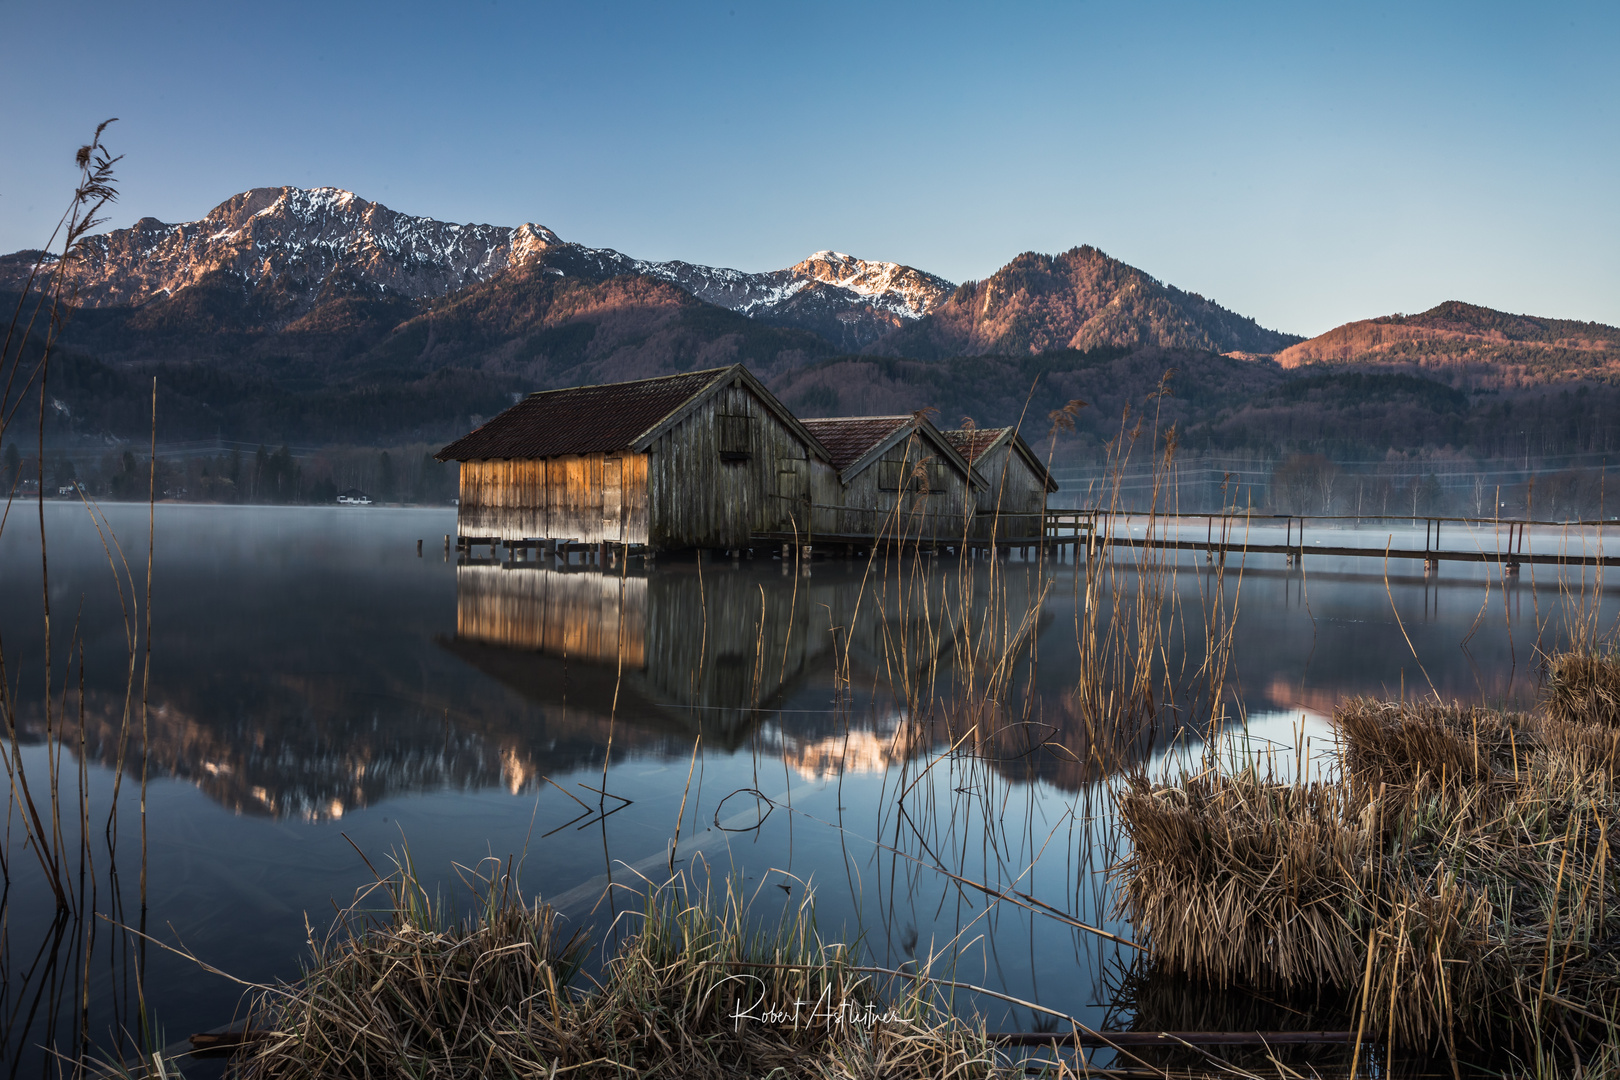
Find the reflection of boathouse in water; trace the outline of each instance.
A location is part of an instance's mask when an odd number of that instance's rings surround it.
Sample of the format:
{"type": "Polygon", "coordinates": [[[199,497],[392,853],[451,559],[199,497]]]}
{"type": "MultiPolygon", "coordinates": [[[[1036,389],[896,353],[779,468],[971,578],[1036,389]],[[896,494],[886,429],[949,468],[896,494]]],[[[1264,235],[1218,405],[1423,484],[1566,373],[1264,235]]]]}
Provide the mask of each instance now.
{"type": "Polygon", "coordinates": [[[687,736],[702,731],[706,744],[733,750],[763,736],[766,751],[784,753],[813,771],[825,770],[825,753],[814,745],[857,729],[884,728],[902,757],[916,750],[916,724],[835,708],[834,691],[841,670],[865,686],[903,660],[894,654],[894,641],[928,642],[910,656],[914,671],[948,660],[949,639],[923,632],[923,612],[898,612],[855,574],[783,577],[744,570],[706,572],[680,567],[646,575],[557,570],[520,563],[510,568],[489,564],[458,565],[457,634],[442,646],[537,704],[556,705],[687,736]]]}
{"type": "Polygon", "coordinates": [[[582,709],[704,734],[723,746],[736,747],[748,735],[760,711],[777,707],[813,673],[827,686],[834,667],[834,639],[827,629],[829,606],[842,606],[836,587],[799,581],[799,603],[787,603],[753,574],[700,574],[672,569],[648,576],[557,570],[520,564],[516,569],[477,564],[457,566],[457,635],[446,647],[533,700],[553,702],[564,697],[582,709]]]}
{"type": "Polygon", "coordinates": [[[742,549],[782,542],[847,545],[881,542],[981,543],[992,538],[990,519],[1017,506],[1011,539],[1040,537],[1050,476],[1011,429],[994,429],[990,438],[947,436],[920,414],[799,421],[742,364],[726,368],[636,381],[534,393],[437,454],[461,463],[458,533],[464,543],[516,546],[543,543],[663,549],[742,549]],[[994,484],[973,462],[981,459],[998,473],[994,484]]]}

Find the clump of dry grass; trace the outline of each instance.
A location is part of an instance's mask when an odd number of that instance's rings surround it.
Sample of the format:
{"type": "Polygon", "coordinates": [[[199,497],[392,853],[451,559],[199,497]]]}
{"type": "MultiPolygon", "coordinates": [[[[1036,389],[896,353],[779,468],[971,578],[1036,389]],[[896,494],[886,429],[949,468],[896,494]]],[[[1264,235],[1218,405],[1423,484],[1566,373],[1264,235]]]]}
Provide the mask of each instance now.
{"type": "Polygon", "coordinates": [[[1209,772],[1157,790],[1138,778],[1120,796],[1121,817],[1134,851],[1120,866],[1120,904],[1162,965],[1209,983],[1337,994],[1356,1003],[1365,1032],[1407,1047],[1457,1047],[1459,1041],[1539,1050],[1550,1039],[1574,1049],[1615,1037],[1620,1008],[1620,880],[1608,844],[1620,825],[1618,733],[1602,720],[1547,711],[1529,715],[1434,704],[1380,703],[1354,699],[1336,710],[1344,775],[1310,784],[1272,785],[1247,772],[1228,777],[1209,772]]]}
{"type": "Polygon", "coordinates": [[[732,887],[718,903],[676,885],[657,890],[594,978],[582,973],[586,953],[579,935],[564,937],[549,906],[523,900],[505,873],[482,878],[478,911],[455,922],[421,889],[407,863],[380,885],[388,902],[379,914],[364,918],[356,907],[320,942],[302,979],[259,996],[253,1024],[272,1033],[252,1044],[238,1067],[243,1078],[411,1076],[416,1078],[661,1076],[735,1078],[774,1074],[836,1078],[905,1075],[994,1076],[1005,1071],[983,1034],[934,1009],[919,989],[885,997],[842,947],[820,942],[807,901],[768,930],[755,925],[732,887]]]}
{"type": "Polygon", "coordinates": [[[1544,699],[1545,712],[1552,719],[1571,724],[1620,727],[1620,658],[1612,651],[1582,648],[1554,656],[1548,659],[1544,699]]]}
{"type": "Polygon", "coordinates": [[[1152,944],[1154,957],[1172,973],[1193,975],[1215,983],[1291,989],[1322,984],[1337,986],[1353,982],[1361,969],[1354,922],[1359,868],[1366,863],[1367,834],[1346,808],[1346,792],[1328,784],[1290,785],[1267,782],[1250,770],[1234,776],[1208,773],[1173,786],[1155,787],[1140,776],[1131,778],[1119,798],[1121,816],[1133,848],[1116,870],[1118,907],[1152,944]]]}
{"type": "Polygon", "coordinates": [[[1339,734],[1343,766],[1354,798],[1363,805],[1379,798],[1421,798],[1438,792],[1451,796],[1514,780],[1520,762],[1539,742],[1528,717],[1474,706],[1447,705],[1436,702],[1383,702],[1357,697],[1341,703],[1334,711],[1334,725],[1339,734]]]}

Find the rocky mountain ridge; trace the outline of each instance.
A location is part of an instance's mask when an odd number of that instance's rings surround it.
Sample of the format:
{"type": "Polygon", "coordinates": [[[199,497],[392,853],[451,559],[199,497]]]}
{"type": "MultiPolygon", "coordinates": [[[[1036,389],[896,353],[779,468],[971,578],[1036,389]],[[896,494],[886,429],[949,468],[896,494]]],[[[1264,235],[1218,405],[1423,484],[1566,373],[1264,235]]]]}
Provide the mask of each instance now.
{"type": "MultiPolygon", "coordinates": [[[[1274,331],[1086,246],[1054,256],[1026,252],[985,280],[960,286],[913,267],[822,250],[788,268],[757,273],[674,260],[656,261],[563,240],[549,228],[530,222],[515,227],[449,223],[398,212],[340,188],[257,188],[231,197],[198,221],[169,225],[152,218],[88,239],[75,274],[79,303],[88,310],[119,308],[141,313],[132,322],[180,329],[208,311],[198,329],[216,328],[225,308],[239,330],[279,332],[303,323],[331,324],[321,306],[340,301],[387,301],[395,322],[467,290],[527,271],[591,285],[631,275],[663,281],[704,302],[761,322],[813,332],[835,351],[931,357],[1125,345],[1271,354],[1300,340],[1274,331]]],[[[0,257],[0,290],[18,287],[36,252],[0,257]]]]}
{"type": "Polygon", "coordinates": [[[1270,330],[1203,297],[1171,286],[1086,244],[1058,255],[1023,253],[987,279],[961,285],[925,318],[887,337],[871,350],[885,355],[940,359],[952,356],[1033,354],[1059,349],[1085,350],[1108,346],[1148,347],[1271,354],[1302,340],[1299,336],[1270,330]]]}
{"type": "MultiPolygon", "coordinates": [[[[918,319],[953,288],[950,282],[913,268],[822,251],[786,269],[757,273],[687,263],[640,260],[616,251],[566,242],[548,228],[528,222],[516,227],[449,223],[401,213],[338,188],[257,188],[227,199],[199,221],[171,224],[144,217],[133,226],[88,238],[75,278],[80,303],[86,307],[141,306],[225,276],[249,293],[274,290],[273,319],[283,326],[340,295],[431,301],[520,268],[541,265],[555,275],[596,281],[637,273],[674,284],[701,300],[752,317],[815,329],[836,342],[857,348],[904,323],[918,319]]],[[[32,252],[21,252],[0,261],[0,288],[19,286],[32,252]]]]}
{"type": "MultiPolygon", "coordinates": [[[[337,189],[268,188],[233,196],[200,221],[171,225],[150,219],[91,239],[76,270],[79,304],[59,340],[50,376],[49,438],[80,446],[149,437],[151,383],[159,384],[160,437],[245,439],[303,444],[449,441],[527,391],[746,363],[804,416],[932,407],[988,425],[1040,417],[1074,397],[1089,401],[1074,438],[1095,448],[1110,439],[1125,403],[1142,398],[1174,367],[1179,404],[1165,412],[1210,447],[1404,444],[1414,439],[1488,447],[1502,430],[1524,439],[1526,416],[1560,417],[1546,443],[1607,451],[1620,409],[1620,329],[1510,314],[1453,301],[1424,313],[1353,322],[1309,341],[1278,332],[1089,247],[1016,257],[989,277],[958,286],[914,268],[824,251],[785,269],[756,274],[680,261],[651,261],[566,241],[544,226],[455,225],[400,213],[337,189]]],[[[0,256],[0,294],[15,294],[38,252],[0,256]]]]}

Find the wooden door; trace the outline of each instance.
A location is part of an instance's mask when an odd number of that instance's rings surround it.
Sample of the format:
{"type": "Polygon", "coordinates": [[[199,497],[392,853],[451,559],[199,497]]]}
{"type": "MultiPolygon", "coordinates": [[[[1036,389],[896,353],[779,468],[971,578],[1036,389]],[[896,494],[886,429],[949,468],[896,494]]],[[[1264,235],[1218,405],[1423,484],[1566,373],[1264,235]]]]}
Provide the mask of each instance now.
{"type": "Polygon", "coordinates": [[[777,498],[773,500],[777,510],[778,528],[783,531],[793,531],[796,527],[799,534],[808,534],[810,527],[810,482],[808,461],[791,459],[779,460],[778,469],[777,498]]]}

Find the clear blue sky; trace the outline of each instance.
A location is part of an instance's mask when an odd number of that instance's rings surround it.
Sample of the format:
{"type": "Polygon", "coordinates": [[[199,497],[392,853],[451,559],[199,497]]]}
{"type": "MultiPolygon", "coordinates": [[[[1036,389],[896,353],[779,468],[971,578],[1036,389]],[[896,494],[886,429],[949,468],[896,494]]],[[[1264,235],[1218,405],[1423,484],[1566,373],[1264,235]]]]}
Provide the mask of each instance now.
{"type": "Polygon", "coordinates": [[[958,281],[986,276],[1022,250],[1059,251],[1084,242],[1276,328],[1312,334],[1346,321],[1461,299],[1518,312],[1620,322],[1620,4],[756,4],[344,3],[89,3],[0,0],[7,60],[0,67],[0,251],[40,244],[74,180],[70,154],[100,118],[120,116],[110,142],[126,155],[113,226],[144,216],[186,221],[249,186],[338,185],[402,211],[456,221],[546,224],[568,239],[632,253],[759,270],[783,267],[822,247],[915,265],[958,281]]]}

